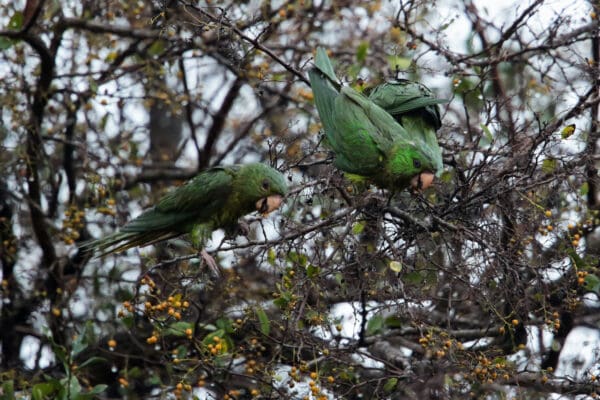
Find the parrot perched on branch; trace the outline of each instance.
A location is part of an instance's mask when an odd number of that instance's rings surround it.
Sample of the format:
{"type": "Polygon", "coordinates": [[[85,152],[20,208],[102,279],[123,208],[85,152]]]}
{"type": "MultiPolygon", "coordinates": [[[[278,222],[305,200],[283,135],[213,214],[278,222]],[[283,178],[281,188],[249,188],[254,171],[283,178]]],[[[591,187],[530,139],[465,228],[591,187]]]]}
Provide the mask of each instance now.
{"type": "MultiPolygon", "coordinates": [[[[436,139],[433,144],[420,133],[409,132],[387,111],[371,99],[349,87],[340,85],[329,58],[324,48],[317,48],[315,67],[308,71],[317,109],[321,118],[326,138],[335,155],[334,165],[345,172],[365,178],[380,187],[392,190],[400,190],[410,186],[416,189],[424,189],[431,185],[435,174],[442,170],[441,153],[436,139]]],[[[409,127],[414,128],[419,126],[412,120],[409,127]]]]}
{"type": "MultiPolygon", "coordinates": [[[[287,191],[287,185],[282,174],[273,168],[260,163],[251,164],[216,167],[204,171],[184,184],[165,195],[155,206],[121,227],[119,231],[100,239],[83,244],[82,248],[100,252],[99,256],[122,251],[133,247],[149,245],[191,232],[192,244],[201,249],[214,230],[221,228],[231,231],[237,224],[239,218],[255,210],[265,216],[280,206],[287,191]]],[[[202,254],[211,268],[216,269],[213,259],[202,249],[202,254]]]]}

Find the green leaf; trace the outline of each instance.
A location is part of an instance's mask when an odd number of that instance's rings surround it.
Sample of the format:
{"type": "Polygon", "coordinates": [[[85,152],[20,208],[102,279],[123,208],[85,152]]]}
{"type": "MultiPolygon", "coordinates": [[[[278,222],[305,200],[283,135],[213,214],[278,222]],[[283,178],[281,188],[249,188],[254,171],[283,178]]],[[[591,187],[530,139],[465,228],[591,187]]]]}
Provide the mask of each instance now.
{"type": "Polygon", "coordinates": [[[288,260],[293,263],[303,267],[306,266],[308,260],[306,255],[297,253],[298,252],[289,252],[287,258],[288,260]]]}
{"type": "Polygon", "coordinates": [[[547,174],[551,174],[552,173],[556,170],[557,166],[557,162],[555,159],[551,158],[547,158],[543,160],[542,165],[542,171],[547,174]]]}
{"type": "Polygon", "coordinates": [[[383,388],[386,393],[391,393],[396,388],[398,381],[398,379],[394,377],[395,378],[389,378],[384,385],[384,387],[383,388]]]}
{"type": "Polygon", "coordinates": [[[385,318],[384,323],[385,326],[389,328],[400,328],[403,326],[402,322],[398,317],[394,316],[390,316],[390,317],[385,318]]]}
{"type": "Polygon", "coordinates": [[[412,63],[413,62],[411,58],[399,56],[391,55],[392,56],[388,56],[388,61],[389,67],[392,71],[401,70],[405,70],[409,69],[412,63]]]}
{"type": "Polygon", "coordinates": [[[585,278],[584,282],[585,284],[585,288],[589,291],[593,292],[600,295],[600,279],[597,275],[593,274],[588,274],[585,278]]]}
{"type": "Polygon", "coordinates": [[[176,349],[172,351],[172,353],[176,358],[181,359],[187,358],[189,354],[189,350],[186,346],[182,345],[176,347],[176,349]]]}
{"type": "Polygon", "coordinates": [[[121,318],[121,321],[124,326],[129,329],[133,328],[135,324],[135,320],[133,316],[132,315],[128,315],[126,316],[121,318]]]}
{"type": "Polygon", "coordinates": [[[493,142],[493,136],[490,130],[486,125],[482,124],[479,126],[483,129],[483,134],[480,139],[478,145],[481,148],[486,149],[484,148],[489,148],[490,146],[493,142]]]}
{"type": "Polygon", "coordinates": [[[86,333],[88,325],[86,325],[83,332],[76,337],[73,343],[71,350],[71,358],[73,358],[86,349],[88,345],[86,340],[87,338],[86,333]]]}
{"type": "Polygon", "coordinates": [[[588,194],[589,190],[589,186],[588,182],[584,182],[581,187],[580,190],[580,195],[582,196],[586,196],[588,194]]]}
{"type": "Polygon", "coordinates": [[[20,30],[23,26],[24,20],[24,16],[22,12],[17,11],[10,19],[8,24],[8,28],[12,30],[20,30]]]}
{"type": "Polygon", "coordinates": [[[292,300],[293,296],[289,291],[285,290],[281,291],[281,285],[277,283],[277,288],[279,291],[279,297],[277,298],[273,301],[274,305],[275,305],[281,309],[285,309],[288,305],[291,300],[292,300]]]}
{"type": "Polygon", "coordinates": [[[453,173],[450,171],[444,171],[439,179],[442,183],[446,183],[447,184],[451,182],[453,177],[453,173]]]}
{"type": "Polygon", "coordinates": [[[165,42],[162,40],[158,40],[154,42],[151,45],[148,50],[149,55],[154,56],[158,56],[165,52],[165,42]]]}
{"type": "Polygon", "coordinates": [[[108,362],[107,359],[106,359],[102,357],[91,357],[80,364],[78,365],[79,369],[85,368],[87,366],[97,363],[106,363],[108,362]]]}
{"type": "Polygon", "coordinates": [[[82,387],[78,380],[75,376],[71,376],[63,379],[59,382],[63,385],[62,386],[59,391],[59,398],[61,399],[70,400],[74,398],[79,399],[82,391],[82,387]]]}
{"type": "Polygon", "coordinates": [[[62,363],[65,370],[69,370],[67,359],[67,352],[65,348],[52,342],[52,349],[55,357],[62,363]]]}
{"type": "Polygon", "coordinates": [[[94,79],[89,79],[88,82],[90,91],[94,94],[97,94],[98,90],[98,84],[96,80],[94,79]]]}
{"type": "Polygon", "coordinates": [[[261,308],[256,307],[255,312],[259,321],[260,329],[261,333],[267,337],[270,333],[270,322],[269,318],[264,310],[261,308]]]}
{"type": "MultiPolygon", "coordinates": [[[[32,400],[44,400],[49,398],[57,391],[57,387],[53,383],[47,382],[43,382],[45,383],[40,383],[33,386],[32,391],[32,400]]],[[[1,398],[4,399],[4,397],[1,398]]]]}
{"type": "Polygon", "coordinates": [[[5,50],[13,46],[16,42],[15,40],[5,37],[0,37],[0,51],[3,50],[5,50]]]}
{"type": "Polygon", "coordinates": [[[367,336],[371,336],[382,332],[383,331],[384,323],[384,318],[380,315],[376,315],[369,319],[369,320],[367,324],[366,332],[367,336]]]}
{"type": "Polygon", "coordinates": [[[356,58],[359,63],[364,63],[368,54],[369,44],[367,41],[362,41],[358,46],[356,52],[356,58]]]}
{"type": "Polygon", "coordinates": [[[404,279],[406,283],[413,284],[418,284],[423,282],[424,278],[418,271],[414,271],[404,275],[404,279]]]}
{"type": "Polygon", "coordinates": [[[13,380],[8,380],[4,382],[3,382],[1,387],[2,391],[0,394],[0,400],[10,400],[14,399],[14,384],[13,380]]]}
{"type": "Polygon", "coordinates": [[[100,384],[95,386],[90,390],[89,394],[94,395],[98,394],[104,391],[105,391],[108,386],[109,385],[104,384],[100,384]]]}
{"type": "Polygon", "coordinates": [[[355,223],[352,228],[352,232],[354,235],[358,235],[363,232],[364,229],[366,225],[366,222],[364,221],[359,221],[355,223]]]}
{"type": "Polygon", "coordinates": [[[185,331],[188,329],[192,329],[194,328],[194,324],[190,322],[183,321],[179,321],[171,324],[166,328],[164,334],[166,335],[170,335],[178,337],[182,337],[187,336],[185,331]]]}
{"type": "Polygon", "coordinates": [[[108,121],[109,115],[110,117],[109,113],[105,113],[100,119],[99,126],[100,130],[104,130],[108,121]]]}
{"type": "Polygon", "coordinates": [[[570,137],[574,132],[576,128],[576,126],[575,124],[571,124],[569,125],[568,125],[562,129],[561,134],[562,139],[566,139],[570,137]]]}
{"type": "Polygon", "coordinates": [[[397,273],[401,272],[402,268],[402,263],[397,261],[390,261],[389,263],[389,267],[393,272],[397,273]]]}
{"type": "Polygon", "coordinates": [[[568,250],[567,248],[567,253],[571,259],[571,260],[575,266],[578,270],[583,270],[587,269],[587,265],[585,262],[573,248],[569,248],[568,250]]]}
{"type": "Polygon", "coordinates": [[[222,317],[223,318],[219,318],[216,322],[216,326],[221,329],[223,329],[226,333],[230,333],[234,332],[234,330],[232,322],[230,318],[222,317]]]}
{"type": "Polygon", "coordinates": [[[310,278],[313,278],[318,276],[320,272],[320,268],[315,266],[311,264],[309,264],[306,269],[307,276],[310,278]]]}
{"type": "Polygon", "coordinates": [[[275,264],[276,258],[276,253],[274,249],[273,248],[269,248],[267,258],[268,263],[272,266],[276,265],[275,264]]]}

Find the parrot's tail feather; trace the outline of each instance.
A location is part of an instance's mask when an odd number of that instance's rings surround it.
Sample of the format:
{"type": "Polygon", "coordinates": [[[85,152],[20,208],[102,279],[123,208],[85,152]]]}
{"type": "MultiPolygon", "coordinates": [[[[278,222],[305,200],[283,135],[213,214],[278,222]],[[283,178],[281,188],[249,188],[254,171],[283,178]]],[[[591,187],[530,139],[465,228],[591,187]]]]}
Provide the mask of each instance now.
{"type": "Polygon", "coordinates": [[[319,71],[325,75],[325,76],[336,89],[338,92],[341,86],[339,83],[331,62],[329,58],[325,49],[321,47],[318,47],[316,52],[315,61],[315,66],[319,71]]]}
{"type": "Polygon", "coordinates": [[[317,68],[313,68],[309,72],[310,83],[314,94],[314,100],[322,122],[325,133],[329,143],[334,149],[338,147],[334,136],[335,126],[333,118],[336,98],[339,96],[339,92],[332,86],[330,81],[324,73],[317,68]]]}
{"type": "Polygon", "coordinates": [[[118,253],[134,247],[141,246],[139,247],[150,245],[165,240],[167,240],[180,235],[180,233],[165,231],[151,231],[147,232],[118,232],[101,239],[89,241],[80,246],[81,249],[86,250],[97,251],[98,253],[95,257],[101,257],[113,253],[118,253]]]}

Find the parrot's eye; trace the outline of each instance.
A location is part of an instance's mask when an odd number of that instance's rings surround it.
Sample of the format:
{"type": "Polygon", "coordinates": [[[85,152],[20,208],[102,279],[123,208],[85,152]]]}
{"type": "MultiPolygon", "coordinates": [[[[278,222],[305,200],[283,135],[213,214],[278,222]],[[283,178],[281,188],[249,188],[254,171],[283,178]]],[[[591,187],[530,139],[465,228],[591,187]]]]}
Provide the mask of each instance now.
{"type": "Polygon", "coordinates": [[[413,161],[413,166],[416,168],[421,168],[421,162],[419,160],[415,159],[413,161]]]}
{"type": "Polygon", "coordinates": [[[263,180],[262,184],[262,188],[265,190],[269,190],[270,186],[270,184],[268,180],[263,180]]]}

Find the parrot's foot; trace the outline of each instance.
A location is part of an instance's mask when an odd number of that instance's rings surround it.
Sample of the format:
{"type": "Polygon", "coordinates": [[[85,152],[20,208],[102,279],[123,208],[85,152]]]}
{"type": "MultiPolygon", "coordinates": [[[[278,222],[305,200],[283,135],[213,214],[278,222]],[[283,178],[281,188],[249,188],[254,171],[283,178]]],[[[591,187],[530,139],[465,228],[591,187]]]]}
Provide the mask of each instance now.
{"type": "Polygon", "coordinates": [[[200,254],[202,258],[206,263],[209,268],[215,277],[218,278],[221,276],[221,272],[219,267],[214,258],[204,249],[200,250],[200,254]]]}

